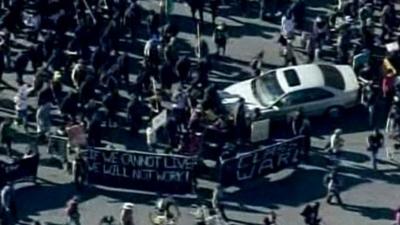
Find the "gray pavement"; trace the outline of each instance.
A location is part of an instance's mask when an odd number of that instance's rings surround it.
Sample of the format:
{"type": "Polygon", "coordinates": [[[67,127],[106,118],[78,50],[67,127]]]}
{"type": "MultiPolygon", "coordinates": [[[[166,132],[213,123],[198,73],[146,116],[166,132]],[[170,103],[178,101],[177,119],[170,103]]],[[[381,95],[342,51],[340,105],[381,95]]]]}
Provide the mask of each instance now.
{"type": "MultiPolygon", "coordinates": [[[[346,206],[342,207],[327,205],[324,200],[325,189],[322,185],[322,180],[326,172],[322,151],[314,151],[310,165],[302,165],[296,169],[289,169],[260,180],[254,181],[240,187],[228,188],[227,215],[236,224],[261,224],[263,216],[268,210],[275,210],[278,214],[278,225],[295,225],[304,224],[299,214],[306,203],[320,201],[322,205],[320,214],[327,225],[349,225],[353,224],[374,225],[392,224],[393,209],[400,205],[400,195],[398,187],[400,183],[399,163],[386,160],[383,150],[378,157],[382,159],[378,172],[372,171],[367,152],[365,140],[368,130],[365,125],[367,120],[361,109],[346,113],[344,121],[333,124],[323,120],[312,121],[312,125],[316,130],[318,137],[313,138],[313,146],[322,147],[327,143],[325,139],[334,126],[344,127],[345,150],[342,176],[344,180],[344,189],[342,196],[346,206]]],[[[250,74],[248,64],[251,58],[261,50],[265,51],[264,61],[267,69],[282,65],[283,61],[279,56],[277,41],[280,25],[261,21],[256,18],[245,18],[239,16],[228,16],[217,19],[226,23],[232,36],[228,42],[227,51],[228,57],[217,63],[211,79],[222,87],[235,82],[248,78],[250,74]]],[[[40,185],[34,187],[24,183],[18,191],[18,209],[21,222],[31,219],[35,219],[52,224],[64,224],[66,219],[63,209],[67,200],[75,194],[72,179],[65,171],[50,166],[42,165],[39,170],[40,185]]],[[[112,215],[118,218],[120,208],[123,202],[130,201],[136,204],[136,224],[140,225],[149,224],[148,214],[152,209],[157,196],[147,193],[134,193],[127,191],[102,188],[90,188],[81,195],[81,204],[82,224],[92,225],[97,223],[103,215],[112,215]]],[[[195,45],[195,27],[190,25],[189,7],[180,3],[175,6],[174,14],[179,21],[184,21],[183,31],[178,37],[188,44],[195,45]]],[[[183,196],[176,199],[181,206],[182,217],[178,224],[194,224],[194,218],[189,214],[191,204],[196,203],[195,199],[183,196]]],[[[326,10],[325,1],[309,1],[314,5],[309,10],[309,14],[322,13],[326,10]]],[[[204,37],[213,49],[210,24],[205,27],[204,37]]],[[[158,3],[153,0],[140,1],[145,8],[156,8],[158,3]]],[[[238,14],[238,10],[224,6],[222,15],[238,14]]],[[[200,187],[209,190],[216,185],[211,182],[201,181],[200,187]]],[[[2,90],[2,97],[12,96],[12,91],[2,90]]],[[[17,144],[16,148],[23,149],[26,144],[17,144]]],[[[209,23],[212,17],[207,13],[205,18],[209,23]]],[[[41,146],[41,152],[45,154],[45,146],[41,146]]],[[[301,62],[303,56],[298,53],[301,62]]],[[[186,49],[192,55],[192,50],[186,49]]],[[[136,54],[134,58],[141,58],[136,54]]],[[[11,74],[5,76],[12,77],[11,74]]]]}

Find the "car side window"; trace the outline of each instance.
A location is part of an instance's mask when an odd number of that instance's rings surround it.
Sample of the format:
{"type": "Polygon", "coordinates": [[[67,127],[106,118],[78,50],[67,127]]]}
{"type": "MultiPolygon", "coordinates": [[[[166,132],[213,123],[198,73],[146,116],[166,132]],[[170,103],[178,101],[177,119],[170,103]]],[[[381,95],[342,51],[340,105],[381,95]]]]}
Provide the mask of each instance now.
{"type": "Polygon", "coordinates": [[[280,107],[284,106],[284,107],[296,105],[304,103],[308,101],[309,101],[307,96],[305,92],[304,94],[304,91],[297,91],[289,94],[282,98],[278,107],[280,107]]]}
{"type": "Polygon", "coordinates": [[[279,107],[284,107],[293,106],[306,103],[308,102],[317,101],[333,97],[334,95],[328,91],[318,88],[311,88],[313,89],[309,89],[297,91],[291,93],[282,98],[277,105],[279,107]]]}
{"type": "Polygon", "coordinates": [[[326,90],[319,88],[315,88],[307,90],[310,99],[308,100],[310,101],[317,101],[326,99],[334,97],[334,94],[326,90]]]}

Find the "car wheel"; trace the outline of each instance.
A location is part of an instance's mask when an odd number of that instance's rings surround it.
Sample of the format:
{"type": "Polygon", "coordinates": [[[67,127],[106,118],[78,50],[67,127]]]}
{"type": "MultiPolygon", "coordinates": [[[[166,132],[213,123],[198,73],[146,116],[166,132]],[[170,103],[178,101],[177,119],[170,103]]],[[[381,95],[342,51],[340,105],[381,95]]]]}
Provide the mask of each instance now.
{"type": "Polygon", "coordinates": [[[326,112],[326,116],[327,114],[328,118],[333,119],[338,119],[342,117],[343,115],[343,111],[344,111],[343,107],[339,106],[335,106],[328,108],[326,112]]]}

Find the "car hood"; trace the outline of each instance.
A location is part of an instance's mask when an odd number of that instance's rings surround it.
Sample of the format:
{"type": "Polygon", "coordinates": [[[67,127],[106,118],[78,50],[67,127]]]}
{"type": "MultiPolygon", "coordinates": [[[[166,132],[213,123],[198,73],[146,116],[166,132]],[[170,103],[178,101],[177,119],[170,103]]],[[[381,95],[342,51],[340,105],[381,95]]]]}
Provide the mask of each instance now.
{"type": "Polygon", "coordinates": [[[251,83],[253,80],[252,78],[251,80],[247,80],[230,86],[224,89],[221,95],[223,100],[224,105],[225,104],[231,104],[235,103],[240,99],[238,98],[243,98],[245,101],[247,107],[251,109],[254,108],[265,108],[265,106],[261,105],[259,101],[255,98],[251,85],[251,83]]]}

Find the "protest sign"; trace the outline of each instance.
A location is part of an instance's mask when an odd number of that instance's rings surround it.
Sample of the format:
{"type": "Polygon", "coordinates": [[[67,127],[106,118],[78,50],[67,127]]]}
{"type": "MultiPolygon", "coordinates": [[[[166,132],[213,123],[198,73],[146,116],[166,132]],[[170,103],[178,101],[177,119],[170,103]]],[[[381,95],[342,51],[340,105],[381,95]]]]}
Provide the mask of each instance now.
{"type": "Polygon", "coordinates": [[[131,151],[100,149],[90,149],[85,152],[89,183],[113,187],[128,188],[141,190],[171,193],[187,193],[192,191],[192,185],[194,177],[193,170],[197,163],[197,158],[172,155],[131,151]]]}
{"type": "Polygon", "coordinates": [[[39,156],[40,155],[37,154],[30,156],[17,160],[16,161],[12,163],[0,162],[0,186],[3,186],[6,182],[11,181],[15,182],[20,181],[22,181],[26,179],[33,179],[36,177],[39,163],[39,156]]]}
{"type": "Polygon", "coordinates": [[[222,160],[220,171],[220,183],[224,186],[239,184],[240,182],[252,180],[289,167],[296,165],[300,162],[300,154],[302,150],[302,145],[303,137],[298,137],[268,146],[264,147],[261,149],[236,155],[235,157],[222,160]]]}
{"type": "Polygon", "coordinates": [[[48,148],[48,152],[52,157],[57,159],[64,163],[67,159],[67,148],[68,138],[59,136],[52,135],[50,136],[49,137],[48,148]]]}
{"type": "Polygon", "coordinates": [[[390,53],[398,51],[400,48],[399,44],[396,40],[395,42],[392,42],[385,45],[385,47],[387,51],[388,52],[390,53]]]}
{"type": "Polygon", "coordinates": [[[254,121],[251,125],[251,142],[254,143],[266,140],[269,138],[270,120],[271,119],[264,119],[266,120],[254,121]]]}
{"type": "Polygon", "coordinates": [[[153,131],[157,131],[160,127],[165,126],[167,122],[167,110],[163,110],[163,111],[152,119],[152,129],[153,131]]]}

